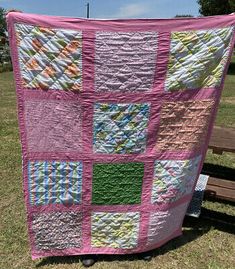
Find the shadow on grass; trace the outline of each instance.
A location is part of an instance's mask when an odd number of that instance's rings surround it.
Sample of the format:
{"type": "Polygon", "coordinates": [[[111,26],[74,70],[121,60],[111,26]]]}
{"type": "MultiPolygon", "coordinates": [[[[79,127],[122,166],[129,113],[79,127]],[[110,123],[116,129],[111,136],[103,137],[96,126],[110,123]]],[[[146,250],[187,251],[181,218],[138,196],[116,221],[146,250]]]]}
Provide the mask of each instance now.
{"type": "Polygon", "coordinates": [[[235,75],[235,62],[231,62],[229,66],[227,74],[231,75],[235,75]]]}
{"type": "MultiPolygon", "coordinates": [[[[202,212],[200,218],[195,218],[186,216],[184,220],[183,227],[183,235],[172,240],[167,243],[163,246],[149,252],[148,253],[153,257],[164,254],[168,252],[176,249],[191,242],[207,233],[211,228],[226,232],[228,233],[235,234],[235,217],[229,215],[204,208],[202,208],[202,212]]],[[[35,267],[40,267],[55,264],[72,264],[80,262],[80,256],[71,256],[69,257],[51,257],[45,258],[35,267]]],[[[98,262],[105,261],[105,262],[124,261],[134,261],[142,259],[141,254],[131,254],[129,255],[98,255],[98,262]]]]}
{"type": "MultiPolygon", "coordinates": [[[[203,219],[209,226],[221,231],[232,234],[235,234],[235,216],[230,215],[228,214],[215,211],[204,208],[202,208],[201,213],[200,219],[203,219]]],[[[235,204],[234,202],[230,202],[226,201],[228,202],[224,202],[224,204],[229,204],[235,206],[235,204]]]]}
{"type": "Polygon", "coordinates": [[[49,257],[43,258],[43,260],[34,266],[37,268],[39,268],[43,266],[55,265],[59,265],[66,264],[66,265],[73,264],[78,264],[80,261],[80,257],[78,256],[63,256],[59,257],[60,256],[56,257],[49,257]]]}
{"type": "Polygon", "coordinates": [[[202,170],[202,174],[205,174],[213,177],[217,177],[222,179],[226,179],[234,181],[235,169],[227,167],[226,167],[219,165],[208,163],[204,163],[203,166],[202,170]]]}

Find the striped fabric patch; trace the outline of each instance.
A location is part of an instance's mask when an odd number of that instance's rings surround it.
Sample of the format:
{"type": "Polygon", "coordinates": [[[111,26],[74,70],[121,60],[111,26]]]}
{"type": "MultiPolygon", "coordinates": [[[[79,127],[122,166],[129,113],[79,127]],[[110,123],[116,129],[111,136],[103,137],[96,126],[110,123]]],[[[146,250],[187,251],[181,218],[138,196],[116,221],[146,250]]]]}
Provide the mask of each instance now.
{"type": "Polygon", "coordinates": [[[30,196],[30,204],[33,205],[60,204],[79,204],[81,200],[82,182],[82,162],[70,162],[48,161],[35,161],[28,163],[28,180],[30,196]]]}

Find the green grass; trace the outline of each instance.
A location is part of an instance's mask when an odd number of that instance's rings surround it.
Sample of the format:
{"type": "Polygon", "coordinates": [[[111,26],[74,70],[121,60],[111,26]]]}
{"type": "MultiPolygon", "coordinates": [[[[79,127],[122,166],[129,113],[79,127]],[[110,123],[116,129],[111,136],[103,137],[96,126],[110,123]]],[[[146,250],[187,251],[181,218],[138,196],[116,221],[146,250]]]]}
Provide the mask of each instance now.
{"type": "MultiPolygon", "coordinates": [[[[1,229],[0,235],[1,249],[0,268],[21,269],[35,268],[50,269],[68,269],[83,268],[78,256],[74,257],[58,257],[48,258],[32,261],[30,256],[26,224],[26,216],[23,199],[22,186],[21,161],[21,149],[19,141],[18,127],[16,109],[16,100],[12,72],[0,73],[0,178],[1,182],[0,195],[1,202],[0,207],[1,221],[0,225],[1,229]]],[[[166,269],[178,268],[183,269],[230,269],[235,268],[235,239],[234,232],[229,225],[223,223],[225,217],[230,216],[235,216],[234,208],[232,205],[205,201],[203,207],[212,212],[217,211],[219,215],[217,221],[198,219],[187,221],[184,225],[184,235],[171,241],[162,247],[155,250],[153,260],[148,263],[138,260],[136,256],[132,255],[116,256],[101,256],[99,262],[92,268],[97,269],[153,269],[157,268],[166,269]]],[[[223,94],[216,121],[216,124],[230,127],[235,125],[235,57],[233,57],[233,61],[227,77],[223,94]]],[[[231,154],[215,155],[208,151],[206,162],[207,162],[235,168],[235,157],[231,154]]]]}
{"type": "Polygon", "coordinates": [[[12,67],[11,63],[7,63],[7,64],[2,65],[4,64],[0,64],[0,73],[10,71],[12,71],[12,67]]]}
{"type": "MultiPolygon", "coordinates": [[[[229,69],[228,74],[226,77],[224,88],[222,95],[220,104],[217,115],[215,124],[220,126],[229,127],[235,127],[235,55],[234,53],[229,69]]],[[[206,162],[210,163],[217,164],[228,167],[235,168],[235,155],[233,154],[227,153],[223,153],[223,155],[216,155],[211,153],[213,152],[209,151],[208,152],[206,158],[206,162]]]]}

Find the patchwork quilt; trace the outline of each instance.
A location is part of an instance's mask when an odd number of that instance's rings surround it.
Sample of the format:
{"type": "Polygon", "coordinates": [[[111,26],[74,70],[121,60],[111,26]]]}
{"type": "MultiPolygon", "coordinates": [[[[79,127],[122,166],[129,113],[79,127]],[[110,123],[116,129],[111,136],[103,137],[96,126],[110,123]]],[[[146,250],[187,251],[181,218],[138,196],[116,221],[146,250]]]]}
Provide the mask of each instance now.
{"type": "Polygon", "coordinates": [[[92,254],[123,254],[143,252],[160,246],[181,234],[182,223],[200,172],[207,148],[234,43],[235,15],[197,18],[169,19],[93,20],[25,14],[12,12],[7,17],[18,104],[18,116],[22,147],[24,192],[27,214],[28,229],[33,259],[46,256],[92,254]]]}

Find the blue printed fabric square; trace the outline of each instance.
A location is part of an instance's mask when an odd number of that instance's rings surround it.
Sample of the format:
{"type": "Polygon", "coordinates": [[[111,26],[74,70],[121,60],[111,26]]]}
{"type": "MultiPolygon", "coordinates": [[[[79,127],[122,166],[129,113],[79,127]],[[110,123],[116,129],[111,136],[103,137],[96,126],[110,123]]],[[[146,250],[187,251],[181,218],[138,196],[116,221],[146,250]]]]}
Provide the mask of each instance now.
{"type": "Polygon", "coordinates": [[[104,104],[96,103],[94,109],[94,136],[93,141],[94,147],[94,151],[98,153],[117,154],[121,154],[142,153],[146,150],[147,129],[150,107],[150,105],[146,103],[142,104],[104,104]]]}
{"type": "Polygon", "coordinates": [[[184,196],[191,193],[193,187],[195,183],[195,179],[196,181],[201,158],[201,155],[192,159],[186,160],[159,160],[155,161],[154,176],[151,200],[153,204],[162,204],[175,202],[184,196]]]}
{"type": "Polygon", "coordinates": [[[82,162],[71,162],[49,161],[34,161],[28,163],[28,173],[29,195],[31,205],[61,204],[78,204],[81,202],[82,180],[82,162]]]}

